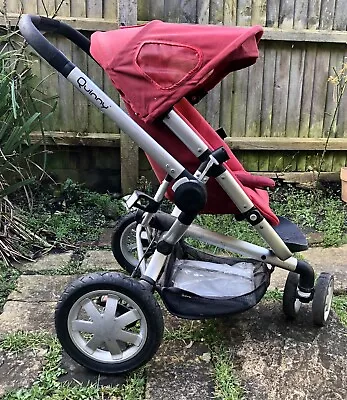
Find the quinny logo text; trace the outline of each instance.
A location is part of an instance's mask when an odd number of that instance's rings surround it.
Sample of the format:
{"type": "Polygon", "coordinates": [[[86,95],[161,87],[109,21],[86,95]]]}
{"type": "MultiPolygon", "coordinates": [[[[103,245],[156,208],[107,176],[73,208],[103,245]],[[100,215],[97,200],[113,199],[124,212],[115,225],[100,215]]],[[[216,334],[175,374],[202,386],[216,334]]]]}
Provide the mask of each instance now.
{"type": "Polygon", "coordinates": [[[95,99],[95,101],[100,103],[101,107],[101,109],[107,109],[111,106],[105,106],[105,104],[103,100],[99,97],[97,95],[93,90],[87,87],[87,81],[85,78],[81,77],[79,78],[78,78],[77,82],[80,89],[83,88],[85,91],[86,92],[95,99]]]}

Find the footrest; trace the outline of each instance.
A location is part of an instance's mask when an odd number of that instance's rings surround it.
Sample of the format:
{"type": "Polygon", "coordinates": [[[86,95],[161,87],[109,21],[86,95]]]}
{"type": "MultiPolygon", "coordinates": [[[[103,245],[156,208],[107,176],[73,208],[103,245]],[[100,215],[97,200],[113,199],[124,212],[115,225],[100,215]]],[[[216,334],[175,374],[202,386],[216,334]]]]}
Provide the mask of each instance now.
{"type": "Polygon", "coordinates": [[[307,240],[305,236],[301,230],[297,225],[286,218],[282,217],[278,217],[280,221],[280,224],[274,227],[274,229],[284,242],[288,248],[291,252],[300,252],[308,249],[308,244],[307,240]]]}

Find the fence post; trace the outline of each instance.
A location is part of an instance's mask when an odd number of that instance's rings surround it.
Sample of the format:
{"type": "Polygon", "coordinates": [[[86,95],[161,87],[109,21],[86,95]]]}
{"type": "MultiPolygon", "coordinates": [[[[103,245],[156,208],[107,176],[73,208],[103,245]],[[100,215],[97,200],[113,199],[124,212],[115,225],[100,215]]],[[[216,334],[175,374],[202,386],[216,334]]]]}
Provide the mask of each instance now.
{"type": "MultiPolygon", "coordinates": [[[[136,143],[127,135],[123,132],[121,132],[120,141],[121,174],[121,188],[123,195],[131,192],[136,188],[139,172],[139,149],[136,143]]],[[[121,24],[128,25],[137,25],[137,0],[118,0],[119,27],[121,24]]],[[[121,108],[125,108],[124,104],[121,99],[121,108]]]]}

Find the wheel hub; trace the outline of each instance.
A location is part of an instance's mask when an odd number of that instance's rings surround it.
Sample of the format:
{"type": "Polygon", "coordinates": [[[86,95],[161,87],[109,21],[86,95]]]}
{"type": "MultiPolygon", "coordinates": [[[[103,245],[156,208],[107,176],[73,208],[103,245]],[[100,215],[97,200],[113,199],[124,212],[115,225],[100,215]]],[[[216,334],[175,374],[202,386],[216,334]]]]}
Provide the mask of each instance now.
{"type": "Polygon", "coordinates": [[[142,347],[145,341],[147,334],[147,326],[142,312],[135,302],[126,296],[121,294],[102,291],[98,291],[87,294],[77,301],[72,308],[69,315],[69,331],[71,339],[80,350],[90,357],[103,362],[113,362],[116,360],[124,360],[134,356],[142,347]],[[104,308],[97,303],[100,296],[105,296],[104,308]],[[117,312],[120,307],[121,313],[117,312]]]}

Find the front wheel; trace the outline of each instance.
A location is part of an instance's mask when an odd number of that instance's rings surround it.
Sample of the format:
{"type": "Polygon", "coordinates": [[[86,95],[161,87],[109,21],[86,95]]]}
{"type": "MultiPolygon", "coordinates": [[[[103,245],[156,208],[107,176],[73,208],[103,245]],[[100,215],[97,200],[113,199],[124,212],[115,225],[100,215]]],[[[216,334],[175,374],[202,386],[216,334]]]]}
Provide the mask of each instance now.
{"type": "Polygon", "coordinates": [[[330,314],[332,302],[334,286],[334,278],[332,274],[326,273],[321,273],[318,278],[316,282],[314,295],[312,305],[312,309],[313,321],[315,325],[320,326],[324,326],[327,322],[330,314]]]}
{"type": "Polygon", "coordinates": [[[289,272],[287,278],[285,285],[283,296],[283,311],[288,319],[295,319],[299,312],[301,307],[301,303],[297,296],[297,290],[299,282],[299,275],[294,272],[289,272]]]}
{"type": "Polygon", "coordinates": [[[139,367],[151,359],[159,347],[163,336],[163,317],[159,306],[152,293],[137,281],[122,274],[121,273],[93,273],[76,280],[66,288],[59,301],[55,313],[55,325],[58,338],[66,352],[76,361],[87,368],[100,373],[118,374],[131,371],[139,367]]]}

